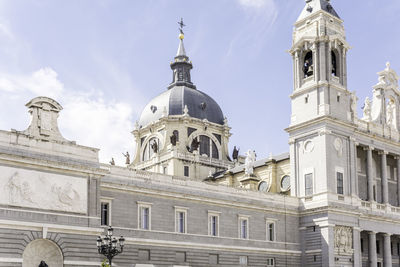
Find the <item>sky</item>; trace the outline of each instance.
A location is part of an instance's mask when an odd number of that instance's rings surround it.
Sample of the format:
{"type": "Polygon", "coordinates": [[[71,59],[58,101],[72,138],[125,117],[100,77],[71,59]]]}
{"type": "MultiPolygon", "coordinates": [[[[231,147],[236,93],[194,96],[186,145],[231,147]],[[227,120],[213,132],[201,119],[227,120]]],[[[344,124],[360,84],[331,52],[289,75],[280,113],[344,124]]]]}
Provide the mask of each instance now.
{"type": "MultiPolygon", "coordinates": [[[[172,76],[169,64],[175,55],[178,45],[178,22],[182,16],[185,23],[185,49],[193,63],[192,78],[198,89],[213,97],[221,107],[231,128],[230,149],[236,144],[243,152],[253,148],[257,153],[259,159],[288,151],[288,136],[284,129],[290,125],[290,95],[293,89],[292,60],[287,51],[291,46],[293,25],[305,5],[305,0],[107,0],[90,1],[72,0],[67,1],[41,0],[0,0],[0,130],[25,130],[29,125],[29,116],[25,104],[35,96],[47,96],[53,98],[63,106],[59,119],[59,127],[64,137],[81,145],[100,148],[100,160],[105,163],[113,156],[118,164],[124,164],[122,152],[129,151],[133,154],[135,143],[131,132],[145,105],[153,98],[166,90],[172,76]]],[[[330,0],[333,6],[344,22],[348,42],[352,47],[348,55],[348,90],[357,92],[359,115],[364,98],[372,94],[372,86],[377,83],[377,72],[383,70],[387,61],[391,62],[392,68],[400,74],[400,0],[330,0]]]]}

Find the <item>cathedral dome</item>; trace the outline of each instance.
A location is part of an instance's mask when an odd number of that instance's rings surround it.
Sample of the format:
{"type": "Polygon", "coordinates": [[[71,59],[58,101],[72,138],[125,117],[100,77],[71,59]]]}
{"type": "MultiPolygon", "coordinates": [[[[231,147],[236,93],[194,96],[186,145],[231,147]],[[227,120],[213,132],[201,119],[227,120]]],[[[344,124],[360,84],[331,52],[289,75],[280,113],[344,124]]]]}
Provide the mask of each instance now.
{"type": "Polygon", "coordinates": [[[211,122],[223,125],[224,123],[224,117],[221,108],[216,102],[216,101],[206,94],[198,90],[185,86],[173,86],[173,87],[151,100],[146,106],[142,112],[139,122],[139,126],[143,127],[160,119],[161,117],[173,115],[183,115],[184,113],[185,106],[187,107],[189,116],[200,119],[206,119],[211,122]]]}

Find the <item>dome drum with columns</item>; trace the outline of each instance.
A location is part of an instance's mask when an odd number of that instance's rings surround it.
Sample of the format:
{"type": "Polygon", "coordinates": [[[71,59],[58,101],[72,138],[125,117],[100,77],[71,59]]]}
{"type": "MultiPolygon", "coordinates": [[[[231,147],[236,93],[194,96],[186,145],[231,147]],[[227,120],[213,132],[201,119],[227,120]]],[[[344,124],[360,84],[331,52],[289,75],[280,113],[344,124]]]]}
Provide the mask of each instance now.
{"type": "Polygon", "coordinates": [[[208,95],[198,90],[191,80],[190,70],[194,67],[186,54],[183,41],[184,36],[181,31],[178,52],[170,66],[173,72],[173,79],[167,90],[150,101],[145,107],[133,131],[137,144],[135,156],[131,167],[135,169],[148,170],[173,175],[194,177],[198,179],[204,179],[211,173],[230,168],[233,164],[228,155],[228,143],[230,135],[230,129],[219,105],[208,95]]]}

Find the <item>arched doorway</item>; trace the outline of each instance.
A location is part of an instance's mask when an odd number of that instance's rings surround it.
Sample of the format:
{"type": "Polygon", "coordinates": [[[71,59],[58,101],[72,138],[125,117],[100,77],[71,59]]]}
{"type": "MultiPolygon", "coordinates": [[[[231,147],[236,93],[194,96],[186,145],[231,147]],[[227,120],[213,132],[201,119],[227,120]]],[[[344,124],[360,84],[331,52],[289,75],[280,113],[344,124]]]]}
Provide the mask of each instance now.
{"type": "Polygon", "coordinates": [[[54,242],[44,239],[38,239],[29,243],[25,249],[23,255],[23,262],[22,267],[38,267],[41,261],[45,261],[49,267],[63,267],[63,257],[62,253],[60,249],[54,242]]]}

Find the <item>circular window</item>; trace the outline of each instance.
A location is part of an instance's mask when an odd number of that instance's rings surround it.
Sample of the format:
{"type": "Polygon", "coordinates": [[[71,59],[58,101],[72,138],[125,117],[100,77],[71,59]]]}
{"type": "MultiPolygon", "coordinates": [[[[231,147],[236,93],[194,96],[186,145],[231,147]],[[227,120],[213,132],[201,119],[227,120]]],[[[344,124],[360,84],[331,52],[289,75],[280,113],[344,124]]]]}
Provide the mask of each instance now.
{"type": "Polygon", "coordinates": [[[262,192],[268,192],[269,190],[269,183],[265,181],[263,181],[259,183],[258,190],[262,192]]]}
{"type": "Polygon", "coordinates": [[[281,182],[281,191],[286,192],[290,189],[290,176],[286,175],[282,177],[281,182]]]}

